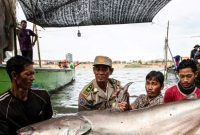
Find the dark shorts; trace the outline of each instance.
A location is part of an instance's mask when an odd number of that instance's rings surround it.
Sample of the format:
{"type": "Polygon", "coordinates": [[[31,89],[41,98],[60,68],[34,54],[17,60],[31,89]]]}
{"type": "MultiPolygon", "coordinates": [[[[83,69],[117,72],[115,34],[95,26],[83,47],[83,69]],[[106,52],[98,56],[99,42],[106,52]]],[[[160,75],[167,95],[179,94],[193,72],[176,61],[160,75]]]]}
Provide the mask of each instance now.
{"type": "Polygon", "coordinates": [[[33,58],[33,51],[32,50],[30,51],[20,51],[22,52],[22,56],[29,58],[32,62],[33,58]]]}

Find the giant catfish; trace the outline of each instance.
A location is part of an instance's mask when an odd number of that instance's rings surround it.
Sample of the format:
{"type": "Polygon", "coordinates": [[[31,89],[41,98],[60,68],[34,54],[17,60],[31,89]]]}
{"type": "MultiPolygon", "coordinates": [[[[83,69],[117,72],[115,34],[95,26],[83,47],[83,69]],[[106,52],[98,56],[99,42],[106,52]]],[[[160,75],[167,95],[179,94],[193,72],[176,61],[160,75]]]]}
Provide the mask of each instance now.
{"type": "MultiPolygon", "coordinates": [[[[137,110],[133,111],[120,112],[112,109],[108,110],[100,111],[98,110],[94,111],[90,111],[80,112],[75,115],[69,115],[55,118],[27,126],[18,130],[18,135],[80,135],[84,134],[93,135],[162,135],[195,134],[200,134],[200,99],[193,100],[183,101],[171,103],[155,106],[150,108],[137,110]]],[[[119,94],[116,99],[119,101],[127,100],[127,92],[128,86],[132,83],[128,83],[124,88],[119,94]]]]}

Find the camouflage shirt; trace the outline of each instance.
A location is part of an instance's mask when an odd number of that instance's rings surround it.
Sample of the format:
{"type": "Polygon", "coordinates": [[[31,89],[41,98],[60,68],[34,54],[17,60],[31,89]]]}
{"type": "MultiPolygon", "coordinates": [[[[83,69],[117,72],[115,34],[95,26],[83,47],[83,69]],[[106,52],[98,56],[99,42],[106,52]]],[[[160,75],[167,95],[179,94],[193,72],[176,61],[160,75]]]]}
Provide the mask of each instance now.
{"type": "Polygon", "coordinates": [[[134,109],[140,109],[154,106],[160,104],[164,103],[163,102],[163,98],[162,94],[161,94],[156,97],[152,99],[148,98],[147,95],[142,94],[142,95],[139,96],[134,102],[131,106],[134,106],[134,109]]]}

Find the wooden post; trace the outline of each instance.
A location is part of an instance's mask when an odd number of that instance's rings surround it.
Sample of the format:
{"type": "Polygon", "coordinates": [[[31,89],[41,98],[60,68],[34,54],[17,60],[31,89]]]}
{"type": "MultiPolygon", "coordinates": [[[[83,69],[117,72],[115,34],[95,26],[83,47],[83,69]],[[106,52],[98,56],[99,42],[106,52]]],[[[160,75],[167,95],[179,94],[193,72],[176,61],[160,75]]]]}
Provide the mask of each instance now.
{"type": "Polygon", "coordinates": [[[41,64],[40,50],[39,43],[39,38],[37,29],[36,24],[34,24],[34,28],[36,35],[37,33],[38,38],[36,42],[37,42],[38,53],[39,65],[40,69],[42,67],[41,64]]]}
{"type": "Polygon", "coordinates": [[[17,53],[17,39],[16,28],[16,24],[14,27],[14,54],[16,57],[17,53]]]}
{"type": "Polygon", "coordinates": [[[167,36],[165,39],[164,52],[164,75],[166,80],[167,78],[167,72],[168,74],[167,69],[167,58],[168,54],[167,47],[167,38],[166,40],[167,36]]]}
{"type": "Polygon", "coordinates": [[[166,80],[168,75],[166,74],[168,74],[167,69],[167,63],[168,59],[167,61],[168,55],[168,40],[169,26],[169,22],[168,20],[167,30],[167,34],[165,38],[165,40],[164,53],[165,53],[164,58],[165,62],[164,67],[164,74],[166,80]]]}
{"type": "MultiPolygon", "coordinates": [[[[170,48],[168,43],[168,34],[169,34],[169,21],[168,21],[168,25],[167,25],[167,36],[166,36],[166,41],[165,40],[166,50],[169,50],[170,54],[171,55],[172,61],[174,63],[174,65],[176,65],[176,63],[173,56],[170,48]]],[[[176,71],[174,71],[174,75],[175,75],[175,77],[178,79],[176,71]]],[[[166,67],[166,76],[167,76],[167,67],[166,67]]],[[[168,78],[166,77],[166,79],[168,78]]],[[[167,66],[167,65],[166,65],[167,66]]]]}

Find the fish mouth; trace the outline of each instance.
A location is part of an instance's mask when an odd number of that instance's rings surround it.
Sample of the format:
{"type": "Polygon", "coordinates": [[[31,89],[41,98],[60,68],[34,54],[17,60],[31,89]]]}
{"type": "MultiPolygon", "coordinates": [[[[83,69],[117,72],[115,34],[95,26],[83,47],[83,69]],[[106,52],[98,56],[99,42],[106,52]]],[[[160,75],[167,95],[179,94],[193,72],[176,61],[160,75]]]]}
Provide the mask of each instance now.
{"type": "Polygon", "coordinates": [[[34,128],[30,126],[29,126],[22,128],[17,131],[17,135],[32,135],[34,131],[34,128]]]}

